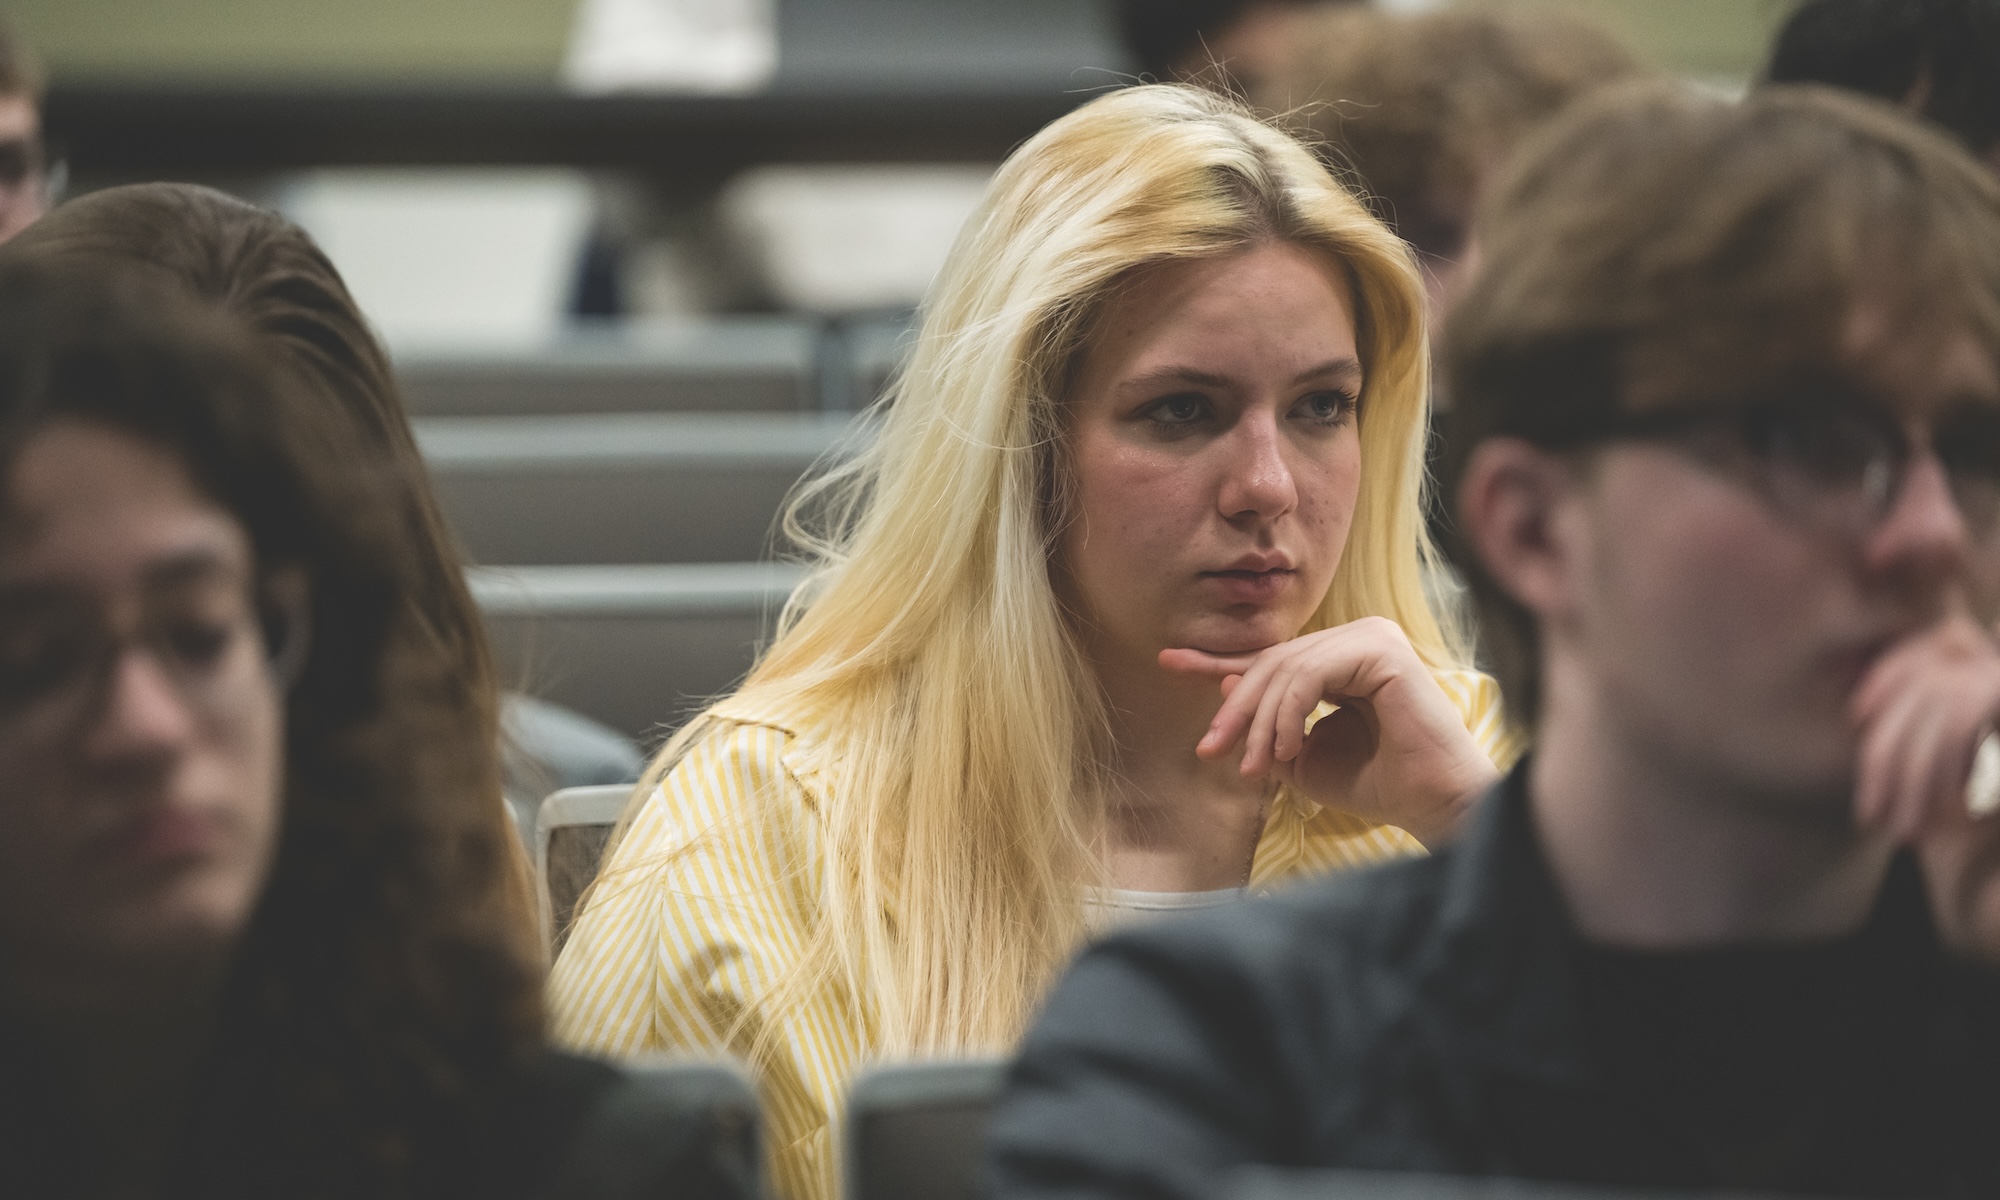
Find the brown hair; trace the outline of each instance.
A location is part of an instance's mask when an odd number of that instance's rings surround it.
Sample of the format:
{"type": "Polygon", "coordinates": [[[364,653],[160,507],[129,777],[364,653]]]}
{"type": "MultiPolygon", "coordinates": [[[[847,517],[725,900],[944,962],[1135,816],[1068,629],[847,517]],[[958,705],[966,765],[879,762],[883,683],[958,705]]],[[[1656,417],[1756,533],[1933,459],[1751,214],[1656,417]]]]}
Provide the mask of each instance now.
{"type": "Polygon", "coordinates": [[[270,360],[267,341],[152,278],[78,259],[21,259],[0,250],[0,483],[17,450],[51,419],[89,419],[174,453],[198,485],[244,525],[263,572],[298,565],[310,580],[310,640],[302,669],[286,701],[283,829],[271,875],[232,962],[199,1097],[189,1114],[184,1163],[203,1195],[248,1169],[280,1174],[260,1182],[285,1194],[411,1194],[476,1136],[482,1106],[496,1102],[541,1044],[540,980],[513,918],[496,900],[510,884],[509,830],[467,780],[487,770],[472,756],[457,661],[416,630],[404,594],[426,571],[394,501],[403,481],[357,443],[356,430],[297,374],[270,360]]]}
{"type": "Polygon", "coordinates": [[[1775,38],[1764,81],[1771,83],[1822,83],[1871,94],[1899,104],[1947,129],[1977,155],[1986,155],[2000,143],[2000,4],[1992,0],[1806,0],[1793,11],[1775,38]]]}
{"type": "MultiPolygon", "coordinates": [[[[1582,448],[1620,411],[1694,399],[1735,397],[1796,368],[1839,363],[1841,325],[1860,295],[1882,296],[1906,323],[1970,333],[2000,352],[2000,185],[1950,139],[1881,103],[1821,88],[1771,87],[1735,105],[1672,86],[1644,84],[1588,101],[1537,139],[1498,188],[1479,224],[1483,265],[1447,324],[1440,359],[1456,403],[1448,421],[1440,483],[1454,497],[1471,451],[1489,437],[1518,437],[1548,448],[1582,448]]],[[[1484,642],[1516,720],[1531,724],[1539,703],[1538,646],[1533,618],[1489,578],[1463,536],[1452,536],[1448,549],[1471,585],[1484,642]]]]}
{"type": "MultiPolygon", "coordinates": [[[[185,184],[154,183],[110,188],[80,197],[61,206],[7,245],[9,258],[52,256],[64,261],[94,261],[149,272],[238,318],[264,341],[276,359],[300,374],[354,432],[365,453],[387,466],[393,494],[387,498],[412,544],[416,575],[407,588],[409,636],[429,642],[454,665],[461,734],[438,754],[458,760],[457,781],[469,804],[486,805],[503,821],[496,672],[481,620],[463,575],[461,559],[432,491],[388,359],[331,262],[304,231],[282,217],[211,189],[185,184]]],[[[520,880],[499,900],[532,926],[534,909],[523,858],[520,880]]]]}
{"type": "Polygon", "coordinates": [[[1527,132],[1589,89],[1640,73],[1640,64],[1620,43],[1591,23],[1563,14],[1458,10],[1401,15],[1357,7],[1331,9],[1310,19],[1293,44],[1288,61],[1257,87],[1250,99],[1261,108],[1294,114],[1294,123],[1326,148],[1334,166],[1351,169],[1375,213],[1425,254],[1456,257],[1483,181],[1527,132]]]}

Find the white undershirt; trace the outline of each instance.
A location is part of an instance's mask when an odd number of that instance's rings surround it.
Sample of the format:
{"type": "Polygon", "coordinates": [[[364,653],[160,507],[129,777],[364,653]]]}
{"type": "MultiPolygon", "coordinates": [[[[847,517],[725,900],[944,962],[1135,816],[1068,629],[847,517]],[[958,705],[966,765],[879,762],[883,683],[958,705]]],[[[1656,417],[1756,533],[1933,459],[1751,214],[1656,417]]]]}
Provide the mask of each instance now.
{"type": "Polygon", "coordinates": [[[1169,915],[1213,908],[1241,899],[1248,891],[1243,886],[1206,891],[1184,892],[1161,892],[1111,888],[1088,888],[1083,897],[1085,927],[1093,937],[1127,926],[1159,920],[1169,915]]]}

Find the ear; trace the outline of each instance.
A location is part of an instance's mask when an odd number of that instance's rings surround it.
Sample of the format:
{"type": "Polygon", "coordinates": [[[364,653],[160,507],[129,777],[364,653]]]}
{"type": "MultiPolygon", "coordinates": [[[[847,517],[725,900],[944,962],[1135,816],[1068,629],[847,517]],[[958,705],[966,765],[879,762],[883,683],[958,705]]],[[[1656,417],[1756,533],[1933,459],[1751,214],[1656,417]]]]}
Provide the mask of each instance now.
{"type": "Polygon", "coordinates": [[[1458,488],[1458,517],[1462,531],[1491,579],[1540,621],[1563,616],[1571,607],[1577,568],[1575,539],[1564,536],[1579,481],[1574,463],[1518,438],[1493,438],[1474,448],[1458,488]]]}

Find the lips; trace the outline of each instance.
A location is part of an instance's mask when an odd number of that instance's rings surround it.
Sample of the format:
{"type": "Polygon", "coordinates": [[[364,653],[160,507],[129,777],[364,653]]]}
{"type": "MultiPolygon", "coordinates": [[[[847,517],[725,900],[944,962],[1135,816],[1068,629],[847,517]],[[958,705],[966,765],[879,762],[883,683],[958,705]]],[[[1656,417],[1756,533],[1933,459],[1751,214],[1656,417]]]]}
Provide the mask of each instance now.
{"type": "Polygon", "coordinates": [[[1265,569],[1232,569],[1202,573],[1201,577],[1205,583],[1221,593],[1228,602],[1238,604],[1267,604],[1277,599],[1294,582],[1296,571],[1288,567],[1273,567],[1265,569]]]}
{"type": "Polygon", "coordinates": [[[1254,551],[1242,555],[1222,569],[1203,573],[1207,575],[1218,575],[1242,573],[1264,573],[1281,570],[1288,571],[1295,569],[1295,564],[1288,555],[1280,551],[1254,551]]]}
{"type": "Polygon", "coordinates": [[[222,836],[222,823],[210,817],[182,810],[162,808],[139,813],[95,838],[90,848],[100,860],[138,866],[159,866],[208,854],[222,836]]]}

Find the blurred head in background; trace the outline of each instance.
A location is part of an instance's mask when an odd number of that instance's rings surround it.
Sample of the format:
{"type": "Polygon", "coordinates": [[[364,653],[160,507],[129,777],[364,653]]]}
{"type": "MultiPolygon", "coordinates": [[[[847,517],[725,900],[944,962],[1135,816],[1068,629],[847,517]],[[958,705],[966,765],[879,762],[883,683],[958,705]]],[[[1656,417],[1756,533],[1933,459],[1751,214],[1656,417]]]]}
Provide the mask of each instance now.
{"type": "Polygon", "coordinates": [[[1317,9],[1354,3],[1358,0],[1118,0],[1117,13],[1120,34],[1144,78],[1170,82],[1213,77],[1218,70],[1228,79],[1244,85],[1260,80],[1280,60],[1305,17],[1317,9]]]}
{"type": "Polygon", "coordinates": [[[1941,126],[2000,173],[2000,0],[1805,0],[1778,33],[1764,77],[1771,83],[1822,83],[1881,97],[1941,126]]]}
{"type": "Polygon", "coordinates": [[[1958,612],[1991,619],[2000,584],[2000,185],[1948,138],[1876,101],[1822,88],[1767,88],[1736,105],[1661,86],[1593,101],[1525,155],[1481,218],[1486,261],[1451,318],[1443,353],[1455,399],[1441,481],[1459,497],[1459,561],[1473,584],[1483,638],[1516,715],[1596,721],[1663,770],[1701,764],[1711,785],[1814,800],[1822,817],[1850,823],[1856,753],[1853,696],[1864,672],[1888,650],[1958,612]]]}
{"type": "Polygon", "coordinates": [[[246,1175],[273,1191],[401,1192],[457,1144],[469,1098],[508,1079],[540,1041],[540,991],[533,949],[503,899],[514,885],[511,830],[468,776],[456,658],[418,629],[403,598],[424,576],[397,502],[397,481],[356,444],[355,430],[237,324],[156,279],[81,262],[20,261],[9,255],[0,267],[0,814],[0,1004],[4,1126],[31,1161],[92,1175],[84,1194],[145,1193],[166,1177],[200,1195],[246,1175]]]}
{"type": "MultiPolygon", "coordinates": [[[[460,558],[434,496],[389,361],[333,265],[304,231],[282,217],[211,189],[181,184],[154,183],[103,189],[68,201],[6,249],[7,258],[146,275],[241,320],[277,361],[291,369],[369,456],[392,493],[386,497],[412,546],[411,566],[419,573],[402,596],[409,610],[401,635],[426,643],[456,662],[451,692],[458,719],[452,738],[461,765],[457,783],[499,808],[501,792],[496,676],[480,617],[464,578],[460,558]]],[[[525,881],[509,901],[525,915],[530,907],[525,881]]]]}
{"type": "Polygon", "coordinates": [[[50,181],[40,111],[44,82],[41,71],[19,39],[4,24],[0,24],[0,243],[12,237],[45,214],[50,201],[50,181]]]}
{"type": "Polygon", "coordinates": [[[1378,215],[1419,251],[1434,319],[1450,304],[1477,255],[1470,235],[1474,209],[1519,142],[1569,103],[1596,88],[1641,73],[1640,63],[1624,46],[1593,24],[1556,12],[1517,13],[1485,9],[1404,14],[1346,7],[1311,13],[1298,22],[1278,57],[1248,95],[1259,108],[1287,115],[1324,148],[1333,168],[1350,176],[1378,215]]]}

